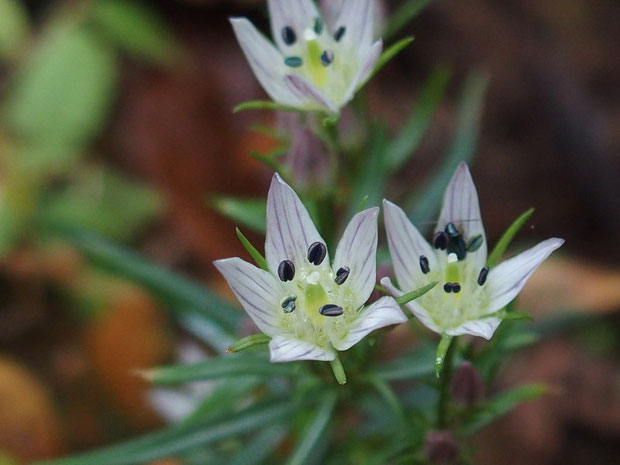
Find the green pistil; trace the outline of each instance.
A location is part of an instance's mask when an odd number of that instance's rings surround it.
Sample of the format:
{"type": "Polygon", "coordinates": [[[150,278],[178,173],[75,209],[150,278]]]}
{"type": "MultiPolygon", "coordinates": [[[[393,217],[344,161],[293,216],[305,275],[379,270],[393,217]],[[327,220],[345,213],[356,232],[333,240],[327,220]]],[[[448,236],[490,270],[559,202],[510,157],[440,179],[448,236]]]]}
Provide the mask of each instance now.
{"type": "Polygon", "coordinates": [[[322,88],[326,86],[327,82],[327,70],[321,61],[321,56],[323,52],[317,40],[316,39],[306,40],[307,47],[308,67],[314,84],[318,87],[322,88]]]}
{"type": "Polygon", "coordinates": [[[322,306],[330,303],[327,293],[321,284],[308,284],[305,289],[304,296],[304,310],[312,322],[316,326],[321,326],[322,322],[325,317],[320,314],[319,310],[322,306]]]}
{"type": "Polygon", "coordinates": [[[459,262],[454,262],[452,263],[448,263],[446,268],[446,272],[445,279],[446,277],[446,282],[456,283],[460,283],[460,272],[459,265],[458,267],[459,262]]]}

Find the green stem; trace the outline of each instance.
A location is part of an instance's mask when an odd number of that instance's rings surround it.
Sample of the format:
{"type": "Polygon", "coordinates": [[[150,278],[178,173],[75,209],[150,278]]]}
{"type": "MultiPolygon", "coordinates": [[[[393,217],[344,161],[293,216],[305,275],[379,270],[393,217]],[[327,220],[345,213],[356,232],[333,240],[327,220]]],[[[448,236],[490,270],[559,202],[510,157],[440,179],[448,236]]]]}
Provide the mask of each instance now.
{"type": "Polygon", "coordinates": [[[438,428],[443,428],[446,426],[447,410],[447,406],[449,398],[449,385],[452,374],[453,356],[456,344],[456,337],[451,339],[450,344],[446,353],[445,358],[440,376],[439,387],[440,391],[439,395],[439,399],[437,407],[437,424],[438,428]]]}
{"type": "Polygon", "coordinates": [[[343,385],[347,383],[347,380],[343,365],[340,360],[338,355],[336,353],[335,359],[330,362],[331,367],[334,374],[335,378],[339,384],[343,385]]]}

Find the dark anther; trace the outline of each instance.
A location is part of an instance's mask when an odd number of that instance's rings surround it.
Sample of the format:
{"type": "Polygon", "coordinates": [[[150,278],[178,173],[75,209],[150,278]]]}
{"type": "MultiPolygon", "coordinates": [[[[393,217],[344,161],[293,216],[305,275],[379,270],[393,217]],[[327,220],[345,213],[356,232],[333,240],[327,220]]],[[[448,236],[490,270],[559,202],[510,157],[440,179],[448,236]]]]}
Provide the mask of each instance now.
{"type": "Polygon", "coordinates": [[[326,50],[321,54],[321,55],[320,59],[323,66],[327,67],[328,66],[333,62],[334,56],[333,52],[326,50]]]}
{"type": "Polygon", "coordinates": [[[455,293],[459,293],[461,291],[461,287],[459,283],[453,283],[452,286],[452,292],[455,293]]]}
{"type": "Polygon", "coordinates": [[[451,293],[452,291],[452,283],[447,282],[447,283],[444,284],[443,288],[446,293],[451,293]]]}
{"type": "Polygon", "coordinates": [[[336,31],[334,34],[334,39],[336,42],[340,42],[340,41],[345,34],[346,30],[345,26],[340,26],[336,31]]]}
{"type": "Polygon", "coordinates": [[[287,66],[295,68],[302,66],[303,62],[302,58],[297,56],[288,56],[290,57],[286,57],[284,61],[287,66]]]}
{"type": "Polygon", "coordinates": [[[319,35],[322,33],[323,27],[323,22],[320,18],[316,17],[318,18],[314,18],[313,23],[313,29],[316,34],[319,35]]]}
{"type": "Polygon", "coordinates": [[[287,45],[293,45],[296,41],[297,39],[295,31],[289,26],[285,26],[282,30],[281,32],[283,41],[287,45]]]}
{"type": "Polygon", "coordinates": [[[449,222],[451,223],[447,223],[444,230],[451,238],[455,238],[459,236],[460,235],[458,230],[454,224],[454,223],[449,222]]]}
{"type": "Polygon", "coordinates": [[[434,235],[433,244],[436,249],[446,250],[449,241],[449,237],[446,233],[442,231],[439,231],[434,235]]]}
{"type": "Polygon", "coordinates": [[[485,283],[486,282],[489,271],[489,268],[487,267],[483,267],[480,272],[477,282],[480,286],[483,286],[485,283]]]}
{"type": "Polygon", "coordinates": [[[337,270],[335,280],[336,284],[341,285],[345,282],[348,277],[350,272],[350,268],[346,266],[345,266],[343,267],[342,267],[337,270]]]}
{"type": "Polygon", "coordinates": [[[328,304],[323,306],[319,309],[319,313],[324,316],[334,317],[342,315],[344,313],[342,307],[332,304],[328,304]]]}
{"type": "Polygon", "coordinates": [[[292,294],[282,299],[281,303],[284,313],[290,313],[295,310],[296,306],[295,304],[297,297],[296,295],[292,294]]]}
{"type": "Polygon", "coordinates": [[[482,235],[477,235],[470,239],[470,240],[467,246],[467,251],[470,252],[474,252],[478,250],[481,246],[483,242],[483,239],[482,235]]]}
{"type": "Polygon", "coordinates": [[[292,261],[288,260],[284,260],[279,264],[278,269],[278,275],[281,281],[285,282],[290,281],[294,278],[295,274],[295,267],[292,261]]]}
{"type": "Polygon", "coordinates": [[[315,265],[320,265],[326,257],[327,251],[326,246],[319,242],[315,242],[309,246],[307,258],[309,262],[315,265]]]}
{"type": "Polygon", "coordinates": [[[430,270],[428,258],[427,257],[422,255],[421,257],[420,255],[419,261],[420,267],[422,272],[425,274],[429,273],[430,270]]]}

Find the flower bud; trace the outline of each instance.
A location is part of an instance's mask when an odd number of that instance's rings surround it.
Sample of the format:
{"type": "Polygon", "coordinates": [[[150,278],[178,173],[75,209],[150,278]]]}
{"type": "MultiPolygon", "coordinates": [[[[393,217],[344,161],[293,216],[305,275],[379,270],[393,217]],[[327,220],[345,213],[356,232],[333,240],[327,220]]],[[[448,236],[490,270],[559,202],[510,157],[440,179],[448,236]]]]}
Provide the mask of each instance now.
{"type": "Polygon", "coordinates": [[[452,377],[450,387],[452,396],[455,401],[460,404],[467,407],[473,406],[482,399],[484,391],[484,385],[482,377],[476,368],[469,362],[469,361],[465,361],[457,368],[452,377]]]}
{"type": "Polygon", "coordinates": [[[459,447],[451,432],[449,431],[429,431],[426,436],[425,440],[424,451],[431,463],[445,465],[453,464],[459,456],[459,447]]]}

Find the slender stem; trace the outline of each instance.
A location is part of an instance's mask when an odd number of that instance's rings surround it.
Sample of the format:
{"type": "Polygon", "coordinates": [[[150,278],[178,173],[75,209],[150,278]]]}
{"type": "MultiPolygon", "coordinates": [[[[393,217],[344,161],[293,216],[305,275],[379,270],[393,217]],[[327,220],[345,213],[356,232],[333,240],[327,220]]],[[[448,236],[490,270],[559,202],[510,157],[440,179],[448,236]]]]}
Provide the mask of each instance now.
{"type": "Polygon", "coordinates": [[[338,383],[342,385],[346,384],[347,380],[344,368],[337,354],[336,353],[336,358],[330,362],[331,367],[335,377],[338,383]]]}
{"type": "Polygon", "coordinates": [[[440,391],[439,395],[439,399],[437,407],[437,424],[438,428],[444,428],[446,425],[447,409],[447,405],[449,397],[449,385],[452,374],[453,358],[457,338],[455,336],[450,342],[445,358],[440,376],[440,383],[439,387],[440,391]]]}

